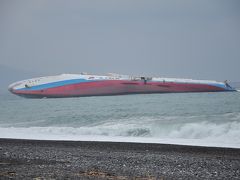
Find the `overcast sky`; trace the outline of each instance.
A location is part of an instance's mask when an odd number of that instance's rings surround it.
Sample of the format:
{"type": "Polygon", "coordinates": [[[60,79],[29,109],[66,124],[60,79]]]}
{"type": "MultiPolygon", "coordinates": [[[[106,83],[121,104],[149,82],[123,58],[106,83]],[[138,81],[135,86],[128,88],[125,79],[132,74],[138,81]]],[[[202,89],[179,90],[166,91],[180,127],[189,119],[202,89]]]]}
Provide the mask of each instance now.
{"type": "Polygon", "coordinates": [[[0,0],[0,64],[14,68],[46,74],[90,72],[98,74],[112,72],[123,74],[189,78],[240,81],[240,0],[234,0],[151,0],[77,0],[38,0],[34,1],[30,0],[0,0]]]}

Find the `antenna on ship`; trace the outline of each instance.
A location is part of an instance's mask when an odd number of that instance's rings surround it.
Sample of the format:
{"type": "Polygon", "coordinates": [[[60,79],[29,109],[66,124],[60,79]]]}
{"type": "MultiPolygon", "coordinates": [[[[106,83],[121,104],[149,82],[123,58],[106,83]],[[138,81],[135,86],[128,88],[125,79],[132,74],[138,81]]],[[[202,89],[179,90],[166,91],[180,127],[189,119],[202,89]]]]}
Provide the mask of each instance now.
{"type": "Polygon", "coordinates": [[[224,82],[226,86],[226,87],[231,88],[233,88],[228,84],[228,80],[225,80],[224,82]]]}

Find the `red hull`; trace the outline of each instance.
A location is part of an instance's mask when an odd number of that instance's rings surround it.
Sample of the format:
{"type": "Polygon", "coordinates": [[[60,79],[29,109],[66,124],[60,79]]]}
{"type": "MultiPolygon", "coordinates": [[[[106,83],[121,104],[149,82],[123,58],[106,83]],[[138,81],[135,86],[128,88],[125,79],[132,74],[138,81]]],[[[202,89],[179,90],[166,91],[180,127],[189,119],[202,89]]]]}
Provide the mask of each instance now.
{"type": "Polygon", "coordinates": [[[143,81],[138,81],[116,80],[108,80],[106,81],[102,81],[86,82],[80,83],[61,86],[50,88],[39,90],[13,90],[12,92],[16,94],[21,96],[36,97],[65,97],[88,96],[93,96],[110,95],[133,94],[138,94],[143,93],[141,94],[152,93],[169,93],[192,92],[209,92],[226,91],[226,89],[212,85],[206,84],[183,83],[169,82],[148,82],[144,83],[143,81]]]}

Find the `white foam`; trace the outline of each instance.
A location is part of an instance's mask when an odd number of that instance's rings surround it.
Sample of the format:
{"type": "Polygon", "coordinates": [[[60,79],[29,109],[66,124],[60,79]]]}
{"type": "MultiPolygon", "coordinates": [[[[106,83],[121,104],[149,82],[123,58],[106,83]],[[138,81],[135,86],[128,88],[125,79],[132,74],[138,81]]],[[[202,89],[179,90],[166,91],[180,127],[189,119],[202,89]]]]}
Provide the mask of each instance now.
{"type": "Polygon", "coordinates": [[[151,126],[145,127],[137,126],[134,124],[125,125],[127,124],[110,124],[112,123],[91,127],[80,127],[76,128],[72,127],[40,127],[18,128],[14,127],[8,128],[0,128],[0,138],[16,138],[27,139],[50,140],[62,140],[85,141],[103,141],[126,142],[155,143],[179,144],[204,146],[227,147],[240,148],[240,135],[239,131],[240,127],[240,123],[236,121],[218,124],[216,123],[201,122],[197,123],[192,123],[178,124],[170,126],[156,127],[151,126]]]}

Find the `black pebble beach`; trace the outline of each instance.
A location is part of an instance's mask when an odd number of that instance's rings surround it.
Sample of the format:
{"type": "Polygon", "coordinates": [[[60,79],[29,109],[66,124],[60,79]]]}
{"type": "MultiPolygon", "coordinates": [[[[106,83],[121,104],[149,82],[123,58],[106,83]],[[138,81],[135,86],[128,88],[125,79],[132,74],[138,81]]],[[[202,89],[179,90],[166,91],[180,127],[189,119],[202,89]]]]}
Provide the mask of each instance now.
{"type": "Polygon", "coordinates": [[[0,139],[0,179],[91,179],[132,179],[136,180],[159,179],[240,179],[240,149],[228,148],[203,147],[176,145],[136,143],[100,142],[58,141],[32,140],[0,139]]]}

